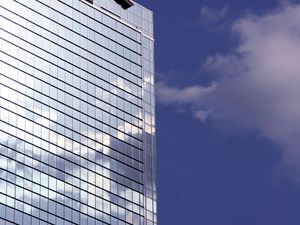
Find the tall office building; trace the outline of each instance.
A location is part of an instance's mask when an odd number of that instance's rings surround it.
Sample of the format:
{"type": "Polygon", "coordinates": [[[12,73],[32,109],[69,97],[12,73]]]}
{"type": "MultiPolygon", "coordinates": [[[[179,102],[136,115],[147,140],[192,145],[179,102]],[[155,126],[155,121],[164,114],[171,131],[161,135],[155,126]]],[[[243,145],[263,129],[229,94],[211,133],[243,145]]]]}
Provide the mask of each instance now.
{"type": "Polygon", "coordinates": [[[153,70],[153,31],[152,12],[136,3],[126,0],[0,0],[0,7],[0,224],[45,225],[51,224],[60,225],[156,225],[156,165],[153,70]]]}

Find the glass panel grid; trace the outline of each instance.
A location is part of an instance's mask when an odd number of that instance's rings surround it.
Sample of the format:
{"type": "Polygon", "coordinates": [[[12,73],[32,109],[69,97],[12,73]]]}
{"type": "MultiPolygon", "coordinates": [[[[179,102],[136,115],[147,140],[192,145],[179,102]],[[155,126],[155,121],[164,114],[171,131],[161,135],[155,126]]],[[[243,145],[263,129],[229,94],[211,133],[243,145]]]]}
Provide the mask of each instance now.
{"type": "Polygon", "coordinates": [[[73,224],[156,225],[156,168],[155,123],[152,12],[135,3],[130,9],[124,10],[112,0],[95,0],[93,5],[83,0],[52,1],[16,0],[0,1],[0,189],[0,224],[73,224]]]}

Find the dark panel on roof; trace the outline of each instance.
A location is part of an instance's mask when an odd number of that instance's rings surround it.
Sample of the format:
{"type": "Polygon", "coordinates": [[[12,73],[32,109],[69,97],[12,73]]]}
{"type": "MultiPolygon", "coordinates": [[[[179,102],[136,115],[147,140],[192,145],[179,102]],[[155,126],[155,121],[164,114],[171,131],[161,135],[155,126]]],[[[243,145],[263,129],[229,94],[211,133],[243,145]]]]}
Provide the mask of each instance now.
{"type": "Polygon", "coordinates": [[[131,3],[133,2],[129,0],[116,0],[114,1],[121,5],[123,9],[127,9],[135,4],[131,3]]]}

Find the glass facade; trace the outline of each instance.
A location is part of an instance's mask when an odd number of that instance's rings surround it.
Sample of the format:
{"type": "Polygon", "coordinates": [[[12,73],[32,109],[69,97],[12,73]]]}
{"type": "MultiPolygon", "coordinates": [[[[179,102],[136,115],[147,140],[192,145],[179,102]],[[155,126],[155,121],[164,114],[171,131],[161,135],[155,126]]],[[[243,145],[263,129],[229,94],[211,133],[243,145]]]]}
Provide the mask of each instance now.
{"type": "Polygon", "coordinates": [[[78,0],[0,0],[0,224],[46,225],[50,224],[61,225],[79,224],[84,225],[156,225],[156,162],[153,39],[153,17],[152,12],[136,3],[126,11],[113,0],[97,0],[92,1],[78,0]]]}

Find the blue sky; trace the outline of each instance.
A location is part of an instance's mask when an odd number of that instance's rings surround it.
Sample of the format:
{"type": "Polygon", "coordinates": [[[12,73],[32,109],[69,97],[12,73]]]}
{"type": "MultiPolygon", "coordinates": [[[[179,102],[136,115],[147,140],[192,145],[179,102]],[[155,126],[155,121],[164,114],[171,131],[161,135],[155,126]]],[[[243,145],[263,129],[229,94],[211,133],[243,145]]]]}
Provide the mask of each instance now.
{"type": "Polygon", "coordinates": [[[158,188],[159,225],[300,225],[300,52],[300,1],[253,0],[249,1],[231,0],[172,0],[154,1],[139,0],[138,2],[153,10],[155,15],[157,106],[158,188]]]}

